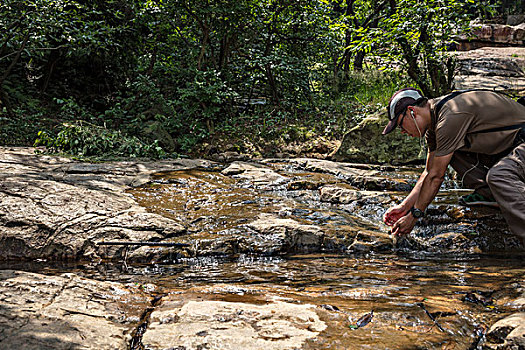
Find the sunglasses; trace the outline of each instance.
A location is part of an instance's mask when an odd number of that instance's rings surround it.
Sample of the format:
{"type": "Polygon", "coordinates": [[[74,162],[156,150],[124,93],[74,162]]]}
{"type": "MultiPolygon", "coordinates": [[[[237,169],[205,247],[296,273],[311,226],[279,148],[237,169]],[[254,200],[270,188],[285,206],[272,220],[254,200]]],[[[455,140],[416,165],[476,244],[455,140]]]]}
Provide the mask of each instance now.
{"type": "Polygon", "coordinates": [[[402,115],[402,117],[399,122],[398,125],[401,129],[402,130],[406,132],[406,129],[402,126],[404,119],[406,115],[406,112],[409,110],[407,109],[402,115]]]}

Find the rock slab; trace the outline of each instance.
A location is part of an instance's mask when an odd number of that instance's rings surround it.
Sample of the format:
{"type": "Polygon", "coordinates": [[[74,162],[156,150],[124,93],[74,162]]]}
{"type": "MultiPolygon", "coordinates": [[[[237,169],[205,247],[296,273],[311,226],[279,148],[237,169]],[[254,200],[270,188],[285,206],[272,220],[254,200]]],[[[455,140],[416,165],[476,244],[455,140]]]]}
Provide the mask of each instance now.
{"type": "Polygon", "coordinates": [[[36,350],[49,349],[84,349],[111,350],[128,348],[134,331],[140,322],[142,313],[151,303],[151,297],[141,291],[135,286],[128,286],[113,282],[103,282],[85,279],[72,274],[67,274],[60,276],[48,276],[40,274],[8,270],[1,270],[0,275],[0,349],[36,350]]]}
{"type": "Polygon", "coordinates": [[[321,321],[312,305],[301,305],[277,301],[261,305],[238,302],[215,301],[211,300],[201,301],[190,301],[182,305],[174,299],[166,302],[152,313],[149,326],[141,341],[147,349],[155,350],[159,349],[204,349],[215,350],[230,349],[259,350],[279,350],[298,349],[308,339],[313,338],[326,328],[325,323],[321,321]]]}

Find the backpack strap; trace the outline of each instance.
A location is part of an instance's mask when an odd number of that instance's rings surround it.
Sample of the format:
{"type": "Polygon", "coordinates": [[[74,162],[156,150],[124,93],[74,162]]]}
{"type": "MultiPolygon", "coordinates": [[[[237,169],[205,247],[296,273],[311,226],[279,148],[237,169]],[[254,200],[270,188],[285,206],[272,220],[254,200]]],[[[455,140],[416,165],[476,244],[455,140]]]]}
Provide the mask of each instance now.
{"type": "Polygon", "coordinates": [[[437,117],[443,105],[455,97],[459,95],[467,92],[478,91],[484,91],[495,92],[495,91],[484,89],[469,89],[467,90],[461,90],[455,91],[451,93],[442,99],[435,107],[435,115],[437,119],[437,117]]]}
{"type": "MultiPolygon", "coordinates": [[[[468,90],[462,90],[456,91],[450,94],[445,97],[440,101],[438,103],[435,107],[435,114],[436,119],[443,105],[455,97],[466,92],[479,91],[488,91],[503,94],[508,96],[507,94],[495,91],[484,89],[470,89],[468,90]]],[[[502,127],[488,129],[470,133],[471,134],[485,133],[502,131],[518,129],[525,128],[525,123],[521,123],[523,124],[519,124],[502,127]]],[[[525,98],[523,97],[517,102],[524,104],[525,98]]]]}
{"type": "Polygon", "coordinates": [[[480,131],[474,132],[473,131],[474,134],[485,133],[502,131],[518,129],[523,128],[525,128],[525,123],[521,123],[523,124],[519,124],[502,127],[494,128],[480,131]]]}

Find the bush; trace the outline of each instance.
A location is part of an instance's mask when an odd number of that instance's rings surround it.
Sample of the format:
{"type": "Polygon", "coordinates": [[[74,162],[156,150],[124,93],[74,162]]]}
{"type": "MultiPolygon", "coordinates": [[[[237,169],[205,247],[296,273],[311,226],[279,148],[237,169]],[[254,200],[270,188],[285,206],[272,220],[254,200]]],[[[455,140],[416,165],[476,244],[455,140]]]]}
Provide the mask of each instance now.
{"type": "Polygon", "coordinates": [[[75,123],[66,123],[62,124],[61,129],[56,136],[50,135],[48,132],[40,131],[34,146],[45,146],[49,152],[64,152],[73,156],[99,158],[132,157],[142,157],[161,158],[167,155],[165,151],[159,145],[157,140],[150,144],[146,144],[136,137],[123,135],[120,131],[109,130],[104,127],[94,125],[80,121],[75,123]]]}

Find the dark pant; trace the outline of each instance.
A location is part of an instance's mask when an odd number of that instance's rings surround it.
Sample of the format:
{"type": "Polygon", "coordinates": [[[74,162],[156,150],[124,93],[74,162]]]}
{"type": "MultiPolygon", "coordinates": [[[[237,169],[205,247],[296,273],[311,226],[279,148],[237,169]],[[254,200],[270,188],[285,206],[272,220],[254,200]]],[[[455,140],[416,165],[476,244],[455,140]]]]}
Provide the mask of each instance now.
{"type": "Polygon", "coordinates": [[[455,151],[450,164],[457,173],[457,179],[462,187],[473,189],[478,193],[486,197],[492,197],[492,194],[486,180],[487,174],[489,170],[500,158],[500,157],[468,152],[455,151]]]}
{"type": "Polygon", "coordinates": [[[487,182],[491,190],[494,197],[499,205],[503,215],[507,222],[512,233],[525,238],[525,143],[517,147],[508,155],[504,157],[498,162],[488,171],[487,182]]]}
{"type": "Polygon", "coordinates": [[[458,175],[458,180],[463,187],[474,189],[478,193],[488,197],[493,197],[499,205],[503,215],[507,222],[512,233],[525,238],[525,143],[521,143],[508,154],[503,156],[499,155],[492,156],[479,154],[456,151],[451,161],[451,165],[456,171],[458,175]]]}

